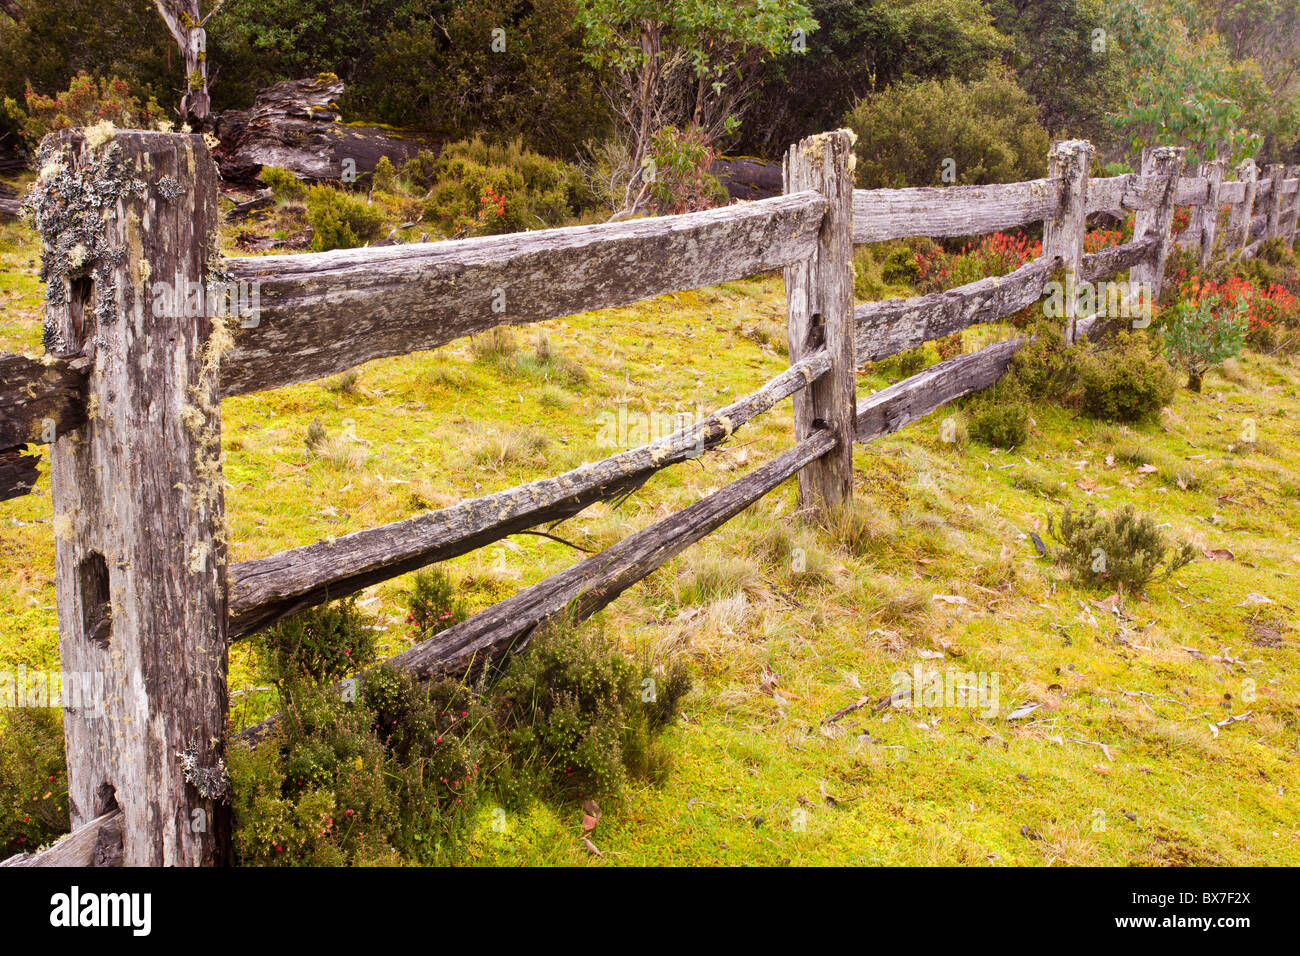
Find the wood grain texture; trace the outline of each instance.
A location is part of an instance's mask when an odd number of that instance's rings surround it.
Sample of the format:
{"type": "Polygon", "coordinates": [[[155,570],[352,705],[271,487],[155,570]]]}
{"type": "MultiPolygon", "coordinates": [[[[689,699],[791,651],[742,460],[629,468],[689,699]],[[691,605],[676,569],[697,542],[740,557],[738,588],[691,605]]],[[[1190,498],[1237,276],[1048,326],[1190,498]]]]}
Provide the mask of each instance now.
{"type": "Polygon", "coordinates": [[[0,450],[0,501],[18,497],[32,492],[39,477],[39,463],[41,458],[37,455],[25,454],[26,446],[19,445],[14,447],[0,450]]]}
{"type": "Polygon", "coordinates": [[[57,234],[73,209],[103,210],[78,223],[98,231],[91,283],[80,292],[72,275],[53,274],[65,294],[46,301],[46,322],[55,339],[91,361],[86,394],[97,410],[76,433],[58,437],[51,459],[61,669],[103,676],[103,691],[92,704],[64,707],[71,821],[76,829],[118,806],[123,812],[124,858],[128,865],[206,865],[229,859],[229,812],[221,786],[227,708],[225,551],[216,376],[220,338],[211,319],[168,317],[152,307],[151,278],[181,275],[201,282],[215,253],[217,173],[200,136],[124,131],[93,147],[79,131],[64,131],[45,140],[42,169],[58,164],[43,186],[46,264],[57,269],[65,237],[57,234]],[[179,755],[190,752],[195,760],[187,771],[179,755]]]}
{"type": "Polygon", "coordinates": [[[951,290],[908,299],[892,299],[862,304],[855,309],[857,362],[875,361],[974,325],[997,320],[1035,303],[1043,297],[1045,284],[1053,274],[1054,264],[1046,258],[1038,258],[1003,277],[989,277],[951,290]]]}
{"type": "Polygon", "coordinates": [[[1148,261],[1158,248],[1160,240],[1158,236],[1151,235],[1144,238],[1082,256],[1080,275],[1085,281],[1095,281],[1134,267],[1140,263],[1148,261]]]}
{"type": "Polygon", "coordinates": [[[0,354],[0,455],[26,444],[50,443],[51,438],[78,428],[86,419],[86,360],[78,358],[67,359],[49,356],[42,360],[11,354],[0,354]]]}
{"type": "Polygon", "coordinates": [[[1247,185],[1244,181],[1237,180],[1222,182],[1220,187],[1219,200],[1221,204],[1234,204],[1242,201],[1246,193],[1247,185]]]}
{"type": "Polygon", "coordinates": [[[1077,292],[1087,226],[1086,209],[1090,167],[1093,150],[1092,144],[1082,140],[1054,141],[1049,154],[1048,168],[1049,176],[1062,181],[1062,198],[1055,211],[1044,223],[1043,256],[1063,271],[1065,290],[1065,337],[1067,342],[1074,342],[1074,327],[1077,316],[1077,292]]]}
{"type": "Polygon", "coordinates": [[[683,215],[433,243],[227,260],[223,269],[233,282],[259,283],[260,313],[255,327],[241,328],[222,365],[221,388],[224,397],[320,378],[377,358],[435,348],[457,338],[501,325],[515,325],[622,305],[657,295],[719,283],[779,268],[812,255],[826,204],[818,194],[807,192],[683,215]]]}
{"type": "Polygon", "coordinates": [[[19,854],[0,861],[0,867],[109,867],[121,865],[122,830],[123,816],[120,810],[113,809],[82,825],[47,848],[33,853],[19,854]]]}
{"type": "Polygon", "coordinates": [[[1277,238],[1281,235],[1281,231],[1284,195],[1281,186],[1285,173],[1285,164],[1271,164],[1266,167],[1265,172],[1272,187],[1269,192],[1265,213],[1266,215],[1265,239],[1277,238]]]}
{"type": "Polygon", "coordinates": [[[856,388],[853,289],[853,135],[847,128],[806,138],[789,149],[784,158],[783,171],[786,193],[794,194],[812,189],[825,198],[825,213],[812,257],[787,266],[783,274],[786,290],[789,355],[792,365],[824,348],[832,364],[827,374],[794,396],[795,439],[802,441],[819,428],[828,428],[836,437],[835,451],[798,473],[800,506],[826,513],[851,499],[853,487],[852,450],[856,388]]]}
{"type": "Polygon", "coordinates": [[[752,393],[690,426],[651,444],[584,465],[558,477],[541,480],[416,517],[251,561],[241,562],[230,567],[230,636],[233,640],[265,627],[279,618],[423,566],[462,554],[519,531],[572,516],[594,502],[629,494],[662,468],[695,458],[731,437],[743,424],[826,375],[832,363],[824,348],[799,362],[752,393]]]}
{"type": "Polygon", "coordinates": [[[864,443],[893,432],[924,417],[943,405],[965,395],[991,386],[1005,374],[1013,356],[1023,343],[1024,338],[1016,338],[988,346],[973,353],[959,356],[936,365],[861,400],[857,407],[857,442],[864,443]]]}
{"type": "Polygon", "coordinates": [[[1189,224],[1189,230],[1195,238],[1198,245],[1198,262],[1202,268],[1208,265],[1214,253],[1217,236],[1217,228],[1221,203],[1222,181],[1225,171],[1225,162],[1217,160],[1201,163],[1198,169],[1198,175],[1206,179],[1207,187],[1205,203],[1193,211],[1189,224]]]}
{"type": "Polygon", "coordinates": [[[913,236],[960,236],[981,234],[1046,219],[1051,216],[1060,200],[1060,181],[1044,179],[1026,182],[978,186],[922,187],[897,189],[855,190],[853,196],[853,243],[868,243],[913,236]]]}
{"type": "Polygon", "coordinates": [[[1152,147],[1144,150],[1142,162],[1142,177],[1162,184],[1162,191],[1156,204],[1149,209],[1139,210],[1134,219],[1134,239],[1142,239],[1152,235],[1158,237],[1159,243],[1149,258],[1134,265],[1130,273],[1131,279],[1148,287],[1152,302],[1158,301],[1163,281],[1165,265],[1171,246],[1171,229],[1176,207],[1176,195],[1186,156],[1185,149],[1174,147],[1152,147]]]}

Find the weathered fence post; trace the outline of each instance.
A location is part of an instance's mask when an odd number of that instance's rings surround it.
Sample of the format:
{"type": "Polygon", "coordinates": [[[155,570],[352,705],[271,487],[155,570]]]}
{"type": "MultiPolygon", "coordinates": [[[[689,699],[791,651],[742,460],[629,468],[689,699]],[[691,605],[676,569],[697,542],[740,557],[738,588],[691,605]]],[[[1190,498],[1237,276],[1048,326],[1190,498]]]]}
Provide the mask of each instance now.
{"type": "Polygon", "coordinates": [[[1232,255],[1240,255],[1249,243],[1250,231],[1258,174],[1258,169],[1253,160],[1248,158],[1238,165],[1236,173],[1238,180],[1244,183],[1244,193],[1241,202],[1233,207],[1230,223],[1230,247],[1225,251],[1232,255]]]}
{"type": "MultiPolygon", "coordinates": [[[[1300,188],[1290,194],[1290,201],[1284,208],[1284,213],[1282,217],[1281,232],[1282,237],[1289,243],[1293,242],[1296,231],[1297,219],[1300,215],[1300,188]]],[[[1286,179],[1294,179],[1300,177],[1300,165],[1291,165],[1286,168],[1286,179]]]]}
{"type": "Polygon", "coordinates": [[[1079,272],[1082,260],[1086,233],[1087,195],[1090,165],[1094,147],[1090,142],[1081,140],[1054,141],[1049,154],[1048,177],[1063,179],[1061,199],[1054,216],[1044,222],[1043,256],[1061,260],[1066,324],[1064,332],[1067,343],[1073,343],[1076,335],[1079,272]]]}
{"type": "Polygon", "coordinates": [[[1136,211],[1134,223],[1134,239],[1138,240],[1153,234],[1159,237],[1157,246],[1148,260],[1133,267],[1130,271],[1130,280],[1147,289],[1148,300],[1153,306],[1158,301],[1163,280],[1165,265],[1171,243],[1171,231],[1179,182],[1185,163],[1185,149],[1178,147],[1151,147],[1144,150],[1141,169],[1141,176],[1160,178],[1163,183],[1158,202],[1152,209],[1136,211]]]}
{"type": "Polygon", "coordinates": [[[1198,261],[1202,268],[1210,263],[1216,239],[1219,210],[1219,196],[1225,165],[1222,159],[1199,164],[1197,175],[1206,179],[1208,183],[1206,203],[1198,207],[1193,207],[1192,232],[1199,242],[1198,261]]]}
{"type": "Polygon", "coordinates": [[[53,519],[70,811],[74,830],[118,805],[123,813],[120,848],[102,842],[98,855],[133,865],[204,865],[228,861],[230,844],[227,772],[223,761],[227,716],[227,591],[217,366],[230,337],[223,318],[214,319],[207,281],[215,259],[217,172],[201,136],[92,129],[49,136],[42,147],[37,202],[47,284],[46,343],[49,352],[90,358],[87,424],[59,437],[52,453],[53,519]]]}
{"type": "Polygon", "coordinates": [[[1283,206],[1282,184],[1286,167],[1282,164],[1269,164],[1266,168],[1267,178],[1271,184],[1268,200],[1266,224],[1264,239],[1272,239],[1281,235],[1281,221],[1283,206]]]}
{"type": "Polygon", "coordinates": [[[788,314],[789,357],[792,365],[824,345],[831,359],[831,371],[793,397],[796,437],[802,441],[820,425],[831,429],[839,442],[833,450],[798,473],[800,505],[826,512],[852,499],[852,459],[856,419],[856,375],[852,254],[853,134],[847,129],[810,136],[789,148],[784,161],[784,187],[786,194],[812,189],[821,193],[827,202],[816,251],[811,258],[791,264],[784,269],[788,314]]]}

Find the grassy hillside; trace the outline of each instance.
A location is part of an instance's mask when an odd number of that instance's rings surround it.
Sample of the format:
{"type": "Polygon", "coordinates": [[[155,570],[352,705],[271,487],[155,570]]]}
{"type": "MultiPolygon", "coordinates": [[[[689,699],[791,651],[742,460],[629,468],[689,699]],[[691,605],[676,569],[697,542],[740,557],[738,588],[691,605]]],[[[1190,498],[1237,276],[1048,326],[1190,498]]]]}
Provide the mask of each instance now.
{"type": "MultiPolygon", "coordinates": [[[[861,522],[851,528],[818,529],[796,514],[792,481],[622,597],[592,625],[631,650],[690,658],[697,684],[669,741],[678,757],[670,779],[607,808],[593,838],[603,858],[581,847],[579,809],[540,803],[498,832],[485,806],[467,858],[473,863],[1300,864],[1300,646],[1295,608],[1300,607],[1300,364],[1248,353],[1208,379],[1202,395],[1182,391],[1156,424],[1138,429],[1095,424],[1055,407],[1037,407],[1029,441],[1011,453],[939,437],[948,409],[854,453],[861,522]],[[1076,584],[1039,557],[1031,539],[1065,505],[1112,508],[1131,503],[1210,555],[1123,602],[1076,584]],[[945,706],[875,708],[898,674],[917,667],[997,677],[998,714],[945,706]],[[828,723],[825,718],[866,697],[866,705],[828,723]]],[[[609,455],[605,417],[629,410],[627,446],[648,441],[636,413],[699,414],[741,396],[784,367],[784,294],[779,274],[454,343],[437,351],[367,364],[357,374],[223,402],[226,497],[234,560],[255,558],[454,503],[609,455]],[[316,420],[327,438],[309,454],[305,438],[316,420]]],[[[57,669],[50,497],[46,478],[37,494],[0,504],[0,668],[57,669]]],[[[788,402],[717,452],[659,475],[618,509],[597,505],[556,532],[584,549],[596,550],[721,486],[781,449],[792,437],[788,402]]],[[[477,610],[566,566],[581,555],[557,542],[522,534],[449,563],[457,584],[477,610]]],[[[24,224],[0,224],[0,350],[36,352],[40,342],[39,243],[24,224]]],[[[232,651],[232,720],[237,730],[277,709],[248,644],[232,651]]],[[[401,579],[367,590],[360,602],[380,617],[385,657],[408,647],[401,579]]],[[[887,363],[859,379],[863,394],[899,376],[887,363]]]]}

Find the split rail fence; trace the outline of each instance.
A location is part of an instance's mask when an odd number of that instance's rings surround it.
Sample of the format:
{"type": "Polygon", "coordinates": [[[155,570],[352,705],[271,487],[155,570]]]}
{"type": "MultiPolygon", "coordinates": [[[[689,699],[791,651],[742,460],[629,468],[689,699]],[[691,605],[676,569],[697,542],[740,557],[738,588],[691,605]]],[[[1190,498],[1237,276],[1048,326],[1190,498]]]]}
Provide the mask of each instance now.
{"type": "MultiPolygon", "coordinates": [[[[1187,176],[1180,148],[1148,149],[1140,173],[1090,180],[1092,145],[1078,140],[1054,143],[1046,179],[1005,185],[854,191],[851,134],[843,130],[808,138],[787,151],[782,196],[685,215],[424,244],[223,260],[216,255],[217,172],[199,136],[124,131],[99,144],[72,130],[49,138],[37,190],[48,273],[45,356],[0,355],[0,499],[32,491],[39,459],[24,446],[50,442],[61,668],[105,677],[101,701],[64,707],[72,833],[51,847],[3,865],[206,865],[230,860],[229,786],[225,771],[228,645],[293,613],[633,492],[655,473],[715,447],[783,399],[794,398],[794,444],[738,481],[399,654],[392,662],[421,679],[462,673],[521,648],[539,625],[562,614],[585,618],[794,475],[802,508],[834,509],[852,497],[852,446],[897,430],[956,398],[992,385],[1006,371],[1020,338],[948,360],[859,400],[855,367],[981,323],[996,321],[1040,301],[1054,277],[1093,282],[1123,271],[1158,293],[1168,252],[1176,242],[1199,248],[1202,263],[1215,254],[1252,255],[1266,238],[1295,236],[1300,167],[1268,166],[1262,179],[1249,161],[1227,182],[1223,163],[1206,163],[1187,176]],[[747,277],[779,268],[785,270],[790,367],[752,393],[668,437],[563,474],[393,523],[251,561],[228,563],[220,453],[220,399],[322,378],[374,359],[438,347],[460,337],[747,277]],[[853,305],[853,245],[914,236],[964,236],[1044,222],[1043,256],[1009,274],[918,298],[853,305]],[[261,312],[257,323],[153,314],[152,283],[174,279],[260,283],[261,312]],[[1090,255],[1083,252],[1088,213],[1136,210],[1134,241],[1090,255]],[[1194,210],[1186,233],[1170,235],[1178,206],[1194,210]]],[[[1083,334],[1093,323],[1066,297],[1068,334],[1083,334]]],[[[274,718],[238,735],[256,744],[274,727],[274,718]]]]}

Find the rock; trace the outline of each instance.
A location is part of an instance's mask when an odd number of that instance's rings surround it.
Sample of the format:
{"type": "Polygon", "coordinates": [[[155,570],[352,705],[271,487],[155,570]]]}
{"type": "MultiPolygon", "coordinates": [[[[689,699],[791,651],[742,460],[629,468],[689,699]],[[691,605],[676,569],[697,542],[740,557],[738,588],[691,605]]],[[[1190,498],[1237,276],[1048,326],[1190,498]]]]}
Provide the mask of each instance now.
{"type": "Polygon", "coordinates": [[[386,156],[396,165],[416,155],[424,143],[378,127],[352,126],[343,123],[337,102],[344,90],[344,83],[330,73],[314,78],[284,81],[260,91],[249,111],[226,111],[217,118],[214,131],[220,141],[213,153],[222,174],[227,180],[248,181],[257,176],[263,166],[282,166],[308,181],[337,180],[349,181],[348,176],[360,177],[372,172],[381,157],[386,156]]]}
{"type": "Polygon", "coordinates": [[[754,200],[773,197],[783,193],[782,164],[753,157],[716,158],[710,167],[710,173],[718,178],[726,188],[732,199],[754,200]]]}

